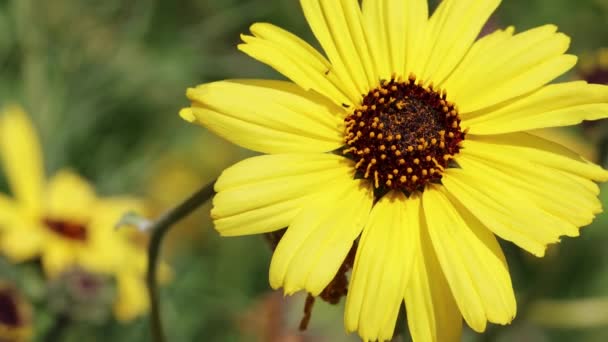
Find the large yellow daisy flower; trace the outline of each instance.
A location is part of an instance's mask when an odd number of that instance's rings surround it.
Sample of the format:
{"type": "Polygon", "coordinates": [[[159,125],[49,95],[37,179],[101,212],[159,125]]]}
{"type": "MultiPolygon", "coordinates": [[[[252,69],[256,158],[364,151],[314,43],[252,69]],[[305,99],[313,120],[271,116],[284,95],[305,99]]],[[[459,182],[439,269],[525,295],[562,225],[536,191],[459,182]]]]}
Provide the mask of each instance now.
{"type": "Polygon", "coordinates": [[[116,276],[118,291],[115,312],[118,319],[128,320],[145,312],[149,308],[144,280],[146,256],[144,247],[133,244],[129,231],[117,231],[113,228],[122,215],[129,210],[143,211],[141,201],[130,197],[99,198],[90,184],[72,171],[60,170],[46,183],[40,145],[34,128],[24,112],[19,107],[10,107],[0,114],[0,159],[15,199],[0,193],[0,252],[16,263],[39,258],[45,273],[52,278],[77,266],[89,272],[111,274],[116,276]]]}
{"type": "Polygon", "coordinates": [[[249,158],[225,170],[218,180],[212,213],[217,231],[226,236],[263,233],[289,226],[274,252],[270,268],[270,283],[273,288],[283,287],[287,295],[303,289],[318,296],[337,273],[354,242],[357,249],[346,303],[345,324],[348,331],[357,331],[364,340],[388,340],[392,336],[400,305],[405,301],[409,327],[415,341],[451,341],[459,339],[463,318],[474,331],[483,332],[487,323],[508,324],[516,314],[516,304],[507,264],[495,236],[508,240],[535,255],[542,256],[548,244],[558,242],[561,236],[574,236],[601,211],[596,181],[608,180],[608,172],[563,147],[526,132],[538,128],[571,125],[608,116],[608,87],[575,82],[546,85],[575,65],[577,57],[565,54],[570,39],[550,24],[516,34],[513,28],[497,31],[476,41],[478,34],[500,0],[444,0],[429,18],[426,0],[362,0],[301,0],[304,14],[326,57],[292,34],[268,23],[254,24],[238,49],[276,69],[292,81],[238,80],[203,84],[186,92],[193,105],[181,111],[180,115],[239,145],[268,155],[249,158]]]}

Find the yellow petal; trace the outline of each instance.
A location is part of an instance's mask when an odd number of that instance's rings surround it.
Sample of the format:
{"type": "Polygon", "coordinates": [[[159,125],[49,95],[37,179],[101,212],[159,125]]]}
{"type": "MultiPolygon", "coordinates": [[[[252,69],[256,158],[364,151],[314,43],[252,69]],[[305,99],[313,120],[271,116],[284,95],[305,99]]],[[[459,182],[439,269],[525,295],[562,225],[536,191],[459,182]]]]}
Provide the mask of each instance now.
{"type": "Polygon", "coordinates": [[[487,320],[494,323],[507,324],[514,318],[516,311],[515,299],[508,268],[503,254],[498,243],[491,232],[485,228],[482,224],[456,202],[450,201],[448,197],[437,188],[431,187],[426,190],[423,195],[423,205],[429,233],[436,255],[447,279],[457,304],[465,320],[474,331],[481,332],[485,330],[487,320]]]}
{"type": "Polygon", "coordinates": [[[13,106],[5,109],[0,117],[0,158],[9,184],[14,195],[21,205],[32,214],[39,214],[43,190],[44,174],[44,168],[40,143],[32,123],[20,107],[13,106]]]}
{"type": "Polygon", "coordinates": [[[67,242],[64,242],[57,239],[47,239],[42,253],[41,260],[44,271],[49,278],[54,278],[66,271],[78,265],[78,247],[67,242]]]}
{"type": "Polygon", "coordinates": [[[368,80],[369,54],[367,44],[362,34],[358,15],[348,15],[342,6],[358,6],[355,1],[346,2],[332,0],[328,1],[322,0],[300,0],[303,11],[309,26],[331,62],[333,70],[343,81],[346,86],[350,85],[349,94],[366,94],[369,90],[371,85],[368,80]]]}
{"type": "Polygon", "coordinates": [[[283,286],[285,293],[290,294],[303,289],[316,296],[325,288],[335,275],[362,229],[366,222],[372,205],[373,198],[371,186],[365,182],[346,178],[335,180],[333,185],[328,185],[326,190],[308,203],[295,218],[280,241],[273,255],[270,268],[270,285],[276,289],[283,286]]]}
{"type": "Polygon", "coordinates": [[[516,163],[522,160],[560,170],[597,181],[608,181],[608,171],[584,159],[576,153],[561,145],[528,133],[520,132],[497,135],[483,136],[467,135],[467,139],[464,143],[464,150],[474,151],[475,154],[491,157],[492,156],[500,156],[504,160],[516,163]]]}
{"type": "Polygon", "coordinates": [[[590,224],[597,213],[601,212],[601,204],[598,198],[599,188],[594,182],[584,178],[522,160],[516,163],[510,163],[503,160],[502,156],[496,156],[476,155],[474,149],[458,156],[458,163],[464,171],[475,169],[479,172],[485,174],[496,183],[499,188],[508,188],[513,195],[521,198],[531,205],[558,219],[570,223],[553,226],[557,233],[569,236],[579,236],[578,228],[590,224]]]}
{"type": "Polygon", "coordinates": [[[123,273],[118,275],[117,280],[117,298],[114,305],[114,313],[117,319],[124,322],[132,320],[138,316],[143,314],[148,310],[149,302],[147,295],[147,289],[142,278],[133,275],[129,273],[123,273]]]}
{"type": "Polygon", "coordinates": [[[11,225],[0,234],[0,253],[4,254],[12,261],[17,263],[31,260],[40,255],[42,246],[44,242],[44,237],[38,229],[27,226],[25,222],[13,221],[11,225]]]}
{"type": "Polygon", "coordinates": [[[52,178],[49,182],[47,190],[45,207],[47,216],[54,219],[68,220],[75,222],[84,224],[88,223],[93,212],[93,207],[95,204],[96,197],[94,189],[87,181],[75,173],[69,170],[59,170],[52,178]]]}
{"type": "Polygon", "coordinates": [[[374,62],[377,83],[379,79],[387,79],[394,73],[401,76],[408,76],[410,72],[420,74],[422,61],[419,57],[426,35],[426,28],[428,17],[428,8],[426,0],[415,0],[411,1],[393,0],[384,1],[364,0],[362,4],[362,10],[370,53],[374,62]]]}
{"type": "Polygon", "coordinates": [[[117,229],[115,227],[123,215],[128,212],[132,212],[141,215],[146,215],[142,201],[136,198],[125,196],[117,196],[113,197],[107,197],[97,200],[92,209],[92,216],[87,226],[87,246],[83,250],[78,261],[87,269],[99,272],[113,272],[124,268],[125,258],[130,257],[128,253],[131,251],[138,251],[143,254],[145,246],[144,244],[136,245],[138,238],[143,239],[143,237],[138,236],[139,232],[128,227],[117,229]]]}
{"type": "Polygon", "coordinates": [[[421,76],[422,80],[440,85],[462,60],[490,16],[499,5],[500,0],[443,0],[430,18],[428,24],[428,34],[423,54],[426,65],[421,76]]]}
{"type": "Polygon", "coordinates": [[[559,236],[576,228],[564,220],[551,215],[536,206],[530,199],[523,197],[517,190],[505,187],[479,169],[469,167],[465,169],[449,169],[444,175],[442,182],[447,190],[493,232],[505,240],[511,241],[526,250],[537,256],[543,256],[547,245],[559,241],[559,236]]]}
{"type": "Polygon", "coordinates": [[[314,90],[332,100],[338,105],[346,104],[351,105],[359,101],[360,95],[348,93],[348,88],[335,72],[331,71],[332,67],[329,61],[306,42],[291,33],[271,24],[265,23],[256,23],[249,28],[254,36],[242,35],[244,43],[238,45],[239,50],[260,61],[270,66],[290,79],[305,90],[314,90]]]}
{"type": "Polygon", "coordinates": [[[1,193],[0,194],[0,232],[6,226],[11,224],[19,214],[19,208],[17,204],[10,198],[1,193]]]}
{"type": "Polygon", "coordinates": [[[470,128],[469,133],[478,135],[497,134],[524,131],[540,128],[575,125],[585,120],[596,120],[608,117],[608,86],[587,83],[583,81],[548,85],[529,95],[488,111],[484,114],[475,117],[470,120],[464,120],[462,126],[470,128]]]}
{"type": "Polygon", "coordinates": [[[480,115],[476,111],[493,106],[502,102],[535,90],[556,78],[574,66],[576,62],[576,57],[571,55],[563,55],[570,45],[570,38],[561,33],[556,33],[557,28],[552,25],[546,25],[511,36],[512,30],[500,31],[477,42],[471,49],[470,53],[444,84],[450,98],[457,103],[464,118],[480,115]]]}
{"type": "Polygon", "coordinates": [[[293,83],[278,81],[265,81],[243,80],[241,81],[225,81],[215,82],[188,89],[187,96],[193,103],[192,107],[184,110],[179,114],[187,120],[191,119],[230,141],[246,148],[266,153],[315,152],[325,152],[334,150],[343,145],[343,116],[344,110],[316,93],[304,91],[293,83]]]}
{"type": "Polygon", "coordinates": [[[375,73],[379,79],[388,79],[393,71],[392,66],[389,38],[387,34],[387,23],[385,7],[387,1],[367,0],[362,0],[362,18],[369,47],[371,57],[373,62],[375,73]]]}
{"type": "Polygon", "coordinates": [[[414,262],[412,274],[405,291],[404,296],[407,312],[408,326],[413,342],[455,342],[461,340],[462,324],[462,316],[456,304],[444,274],[440,266],[430,241],[425,218],[420,214],[421,227],[419,237],[419,255],[414,262]]]}
{"type": "Polygon", "coordinates": [[[352,181],[354,170],[352,162],[343,157],[331,154],[283,154],[281,155],[269,155],[253,157],[240,162],[225,170],[215,184],[216,195],[213,200],[213,207],[211,214],[214,219],[215,227],[222,235],[228,236],[263,233],[287,227],[304,205],[310,201],[313,196],[333,182],[352,181]]]}
{"type": "Polygon", "coordinates": [[[382,197],[373,208],[358,247],[348,293],[345,311],[345,326],[348,331],[358,331],[363,340],[384,341],[392,338],[398,313],[402,303],[406,284],[410,277],[415,257],[418,253],[419,217],[420,202],[418,197],[406,198],[403,193],[394,191],[382,197]]]}

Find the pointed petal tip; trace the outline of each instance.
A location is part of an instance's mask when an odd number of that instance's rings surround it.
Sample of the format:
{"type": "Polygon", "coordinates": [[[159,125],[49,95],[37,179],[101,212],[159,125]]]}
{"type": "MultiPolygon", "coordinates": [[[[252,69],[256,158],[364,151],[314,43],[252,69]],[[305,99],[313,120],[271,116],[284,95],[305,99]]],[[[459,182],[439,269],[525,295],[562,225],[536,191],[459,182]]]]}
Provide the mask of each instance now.
{"type": "Polygon", "coordinates": [[[184,108],[179,111],[179,116],[183,119],[188,122],[193,123],[196,121],[196,116],[195,116],[193,111],[192,108],[188,107],[189,108],[184,108]]]}

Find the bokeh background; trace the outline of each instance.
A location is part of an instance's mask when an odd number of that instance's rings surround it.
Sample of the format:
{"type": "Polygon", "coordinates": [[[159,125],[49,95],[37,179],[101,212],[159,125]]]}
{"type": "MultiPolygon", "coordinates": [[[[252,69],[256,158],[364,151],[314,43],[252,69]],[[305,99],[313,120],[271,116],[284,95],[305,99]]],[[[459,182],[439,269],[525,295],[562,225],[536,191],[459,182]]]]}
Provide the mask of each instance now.
{"type": "MultiPolygon", "coordinates": [[[[202,129],[188,124],[177,116],[178,109],[187,105],[184,89],[200,83],[227,78],[282,78],[278,73],[238,52],[235,45],[252,22],[267,21],[282,26],[314,43],[296,0],[0,0],[0,106],[19,102],[33,118],[43,143],[48,174],[67,165],[93,181],[101,195],[132,193],[146,198],[153,213],[159,214],[219,175],[223,168],[252,154],[232,145],[202,129]]],[[[220,239],[208,219],[209,204],[170,231],[162,252],[173,268],[174,279],[162,288],[162,314],[170,341],[358,341],[356,336],[343,333],[342,304],[335,306],[317,301],[307,333],[297,332],[305,296],[286,297],[269,289],[267,274],[271,251],[262,236],[220,239]]],[[[552,247],[544,259],[535,258],[507,243],[503,244],[511,270],[519,304],[517,319],[508,327],[492,326],[483,336],[466,331],[464,341],[608,341],[608,214],[602,214],[576,239],[564,238],[560,245],[552,247]]],[[[573,39],[570,51],[581,56],[579,67],[562,78],[566,80],[585,78],[608,83],[608,52],[600,50],[608,45],[608,0],[505,0],[488,25],[488,30],[515,24],[517,31],[552,22],[573,39]]],[[[34,264],[13,265],[0,256],[0,282],[14,284],[33,308],[34,341],[47,341],[51,335],[57,341],[143,341],[149,339],[147,316],[126,324],[107,319],[72,319],[55,332],[59,314],[52,304],[58,292],[48,285],[34,264]]],[[[600,122],[569,129],[544,131],[545,136],[560,142],[605,166],[608,158],[608,123],[600,122]]],[[[0,191],[9,192],[4,175],[0,172],[0,191]]],[[[602,200],[608,208],[608,187],[603,185],[602,200]]],[[[406,331],[399,339],[409,341],[406,331]]]]}

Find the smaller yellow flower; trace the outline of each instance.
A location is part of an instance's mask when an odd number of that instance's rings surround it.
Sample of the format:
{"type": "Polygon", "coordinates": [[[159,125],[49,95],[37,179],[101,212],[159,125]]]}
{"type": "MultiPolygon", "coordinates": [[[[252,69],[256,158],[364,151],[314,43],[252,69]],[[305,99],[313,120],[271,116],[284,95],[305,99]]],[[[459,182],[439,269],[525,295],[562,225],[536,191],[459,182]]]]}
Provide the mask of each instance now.
{"type": "Polygon", "coordinates": [[[0,280],[0,341],[5,342],[17,342],[28,341],[32,335],[31,322],[31,307],[28,303],[14,287],[9,284],[5,283],[0,280]]]}
{"type": "Polygon", "coordinates": [[[0,192],[0,252],[16,263],[39,258],[47,276],[53,278],[77,266],[91,273],[110,274],[116,277],[118,289],[118,300],[114,308],[117,318],[123,320],[131,319],[147,310],[147,300],[144,281],[145,267],[145,249],[133,242],[133,232],[125,230],[115,231],[114,225],[126,211],[143,211],[141,201],[128,197],[98,198],[93,187],[85,180],[71,170],[60,170],[47,182],[45,178],[41,148],[33,126],[21,108],[9,107],[0,118],[0,159],[13,194],[14,200],[0,192]]]}

